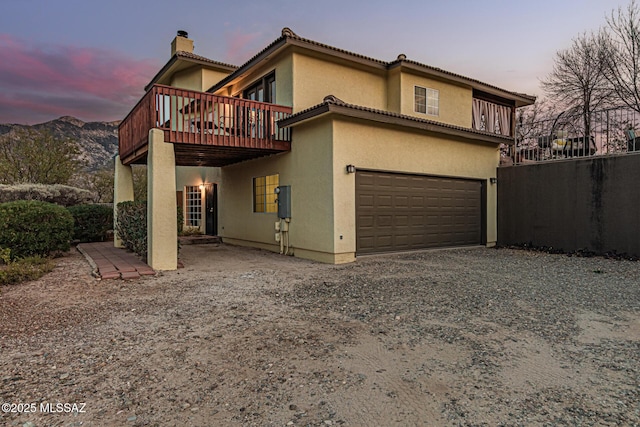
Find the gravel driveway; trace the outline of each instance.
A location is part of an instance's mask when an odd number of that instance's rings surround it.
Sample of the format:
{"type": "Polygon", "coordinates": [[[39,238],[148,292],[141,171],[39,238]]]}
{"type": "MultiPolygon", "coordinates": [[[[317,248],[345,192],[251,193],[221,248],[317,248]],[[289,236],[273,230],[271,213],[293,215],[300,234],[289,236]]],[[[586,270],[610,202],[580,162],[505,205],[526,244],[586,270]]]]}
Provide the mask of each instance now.
{"type": "Polygon", "coordinates": [[[350,265],[331,266],[228,245],[183,246],[184,269],[133,281],[101,281],[91,278],[89,265],[75,251],[60,259],[54,272],[37,281],[0,289],[0,402],[12,403],[9,412],[0,413],[0,424],[12,426],[226,426],[233,425],[266,426],[397,426],[640,425],[640,262],[582,258],[506,249],[472,248],[365,257],[350,265]]]}

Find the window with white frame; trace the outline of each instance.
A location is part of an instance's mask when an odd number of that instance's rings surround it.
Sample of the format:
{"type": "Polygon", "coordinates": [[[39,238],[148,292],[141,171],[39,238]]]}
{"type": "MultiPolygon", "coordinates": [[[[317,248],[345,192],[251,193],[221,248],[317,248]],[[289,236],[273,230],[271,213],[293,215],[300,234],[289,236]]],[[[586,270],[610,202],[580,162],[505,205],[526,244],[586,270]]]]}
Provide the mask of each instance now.
{"type": "Polygon", "coordinates": [[[422,113],[435,116],[439,115],[439,91],[434,89],[427,88],[418,86],[415,86],[414,92],[415,108],[414,106],[415,112],[422,113]]]}
{"type": "Polygon", "coordinates": [[[185,189],[186,206],[185,215],[185,224],[188,226],[199,227],[201,223],[202,213],[202,195],[199,186],[186,186],[185,189]]]}
{"type": "Polygon", "coordinates": [[[253,178],[253,183],[254,207],[253,211],[259,213],[273,213],[277,211],[275,188],[279,186],[279,175],[277,174],[253,178]]]}

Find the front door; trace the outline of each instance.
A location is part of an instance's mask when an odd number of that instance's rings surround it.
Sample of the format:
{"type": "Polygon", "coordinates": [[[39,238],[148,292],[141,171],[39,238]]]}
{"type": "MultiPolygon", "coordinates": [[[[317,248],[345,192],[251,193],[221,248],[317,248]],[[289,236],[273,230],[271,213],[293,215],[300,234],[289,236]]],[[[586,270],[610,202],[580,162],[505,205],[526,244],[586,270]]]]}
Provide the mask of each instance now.
{"type": "Polygon", "coordinates": [[[205,187],[205,199],[206,221],[205,230],[206,228],[206,234],[214,236],[217,235],[217,184],[207,184],[205,187]]]}

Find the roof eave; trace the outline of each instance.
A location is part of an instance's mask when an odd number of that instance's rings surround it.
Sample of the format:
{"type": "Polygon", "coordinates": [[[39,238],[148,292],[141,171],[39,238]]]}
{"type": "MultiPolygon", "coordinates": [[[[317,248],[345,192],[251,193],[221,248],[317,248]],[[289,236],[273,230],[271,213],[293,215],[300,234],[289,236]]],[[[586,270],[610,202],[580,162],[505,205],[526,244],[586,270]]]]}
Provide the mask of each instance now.
{"type": "Polygon", "coordinates": [[[446,135],[458,138],[486,143],[503,144],[513,144],[513,139],[510,137],[494,135],[489,133],[471,130],[453,126],[449,126],[402,115],[390,115],[383,112],[357,108],[350,105],[341,105],[329,102],[323,103],[282,120],[278,121],[278,125],[282,127],[294,127],[310,120],[316,119],[326,115],[332,113],[348,117],[372,121],[385,124],[399,126],[411,129],[446,135]]]}
{"type": "Polygon", "coordinates": [[[401,60],[397,60],[389,64],[389,69],[403,67],[418,72],[427,73],[440,79],[468,86],[504,98],[514,100],[516,107],[520,107],[533,104],[537,100],[535,96],[517,93],[506,90],[480,81],[423,64],[416,63],[412,61],[401,60]]]}
{"type": "Polygon", "coordinates": [[[195,65],[200,65],[212,69],[217,69],[232,72],[238,68],[234,66],[211,60],[209,61],[204,60],[181,55],[181,51],[177,51],[145,87],[145,92],[147,91],[155,84],[175,66],[180,62],[185,63],[189,63],[195,65]]]}
{"type": "Polygon", "coordinates": [[[277,39],[227,77],[207,90],[207,92],[215,92],[241,76],[250,69],[265,60],[285,46],[295,46],[305,48],[315,52],[323,53],[328,55],[382,70],[387,70],[387,65],[385,62],[357,54],[302,38],[298,36],[284,35],[277,39]]]}
{"type": "Polygon", "coordinates": [[[421,73],[426,73],[440,79],[467,86],[514,101],[516,107],[520,107],[533,104],[537,97],[506,90],[474,79],[414,61],[402,58],[391,62],[387,62],[365,56],[297,36],[285,28],[282,36],[277,39],[225,78],[208,89],[207,92],[216,92],[242,76],[255,66],[268,59],[285,46],[294,46],[330,56],[382,71],[390,70],[399,67],[403,67],[421,73]]]}
{"type": "Polygon", "coordinates": [[[215,92],[227,85],[234,80],[241,77],[247,71],[266,59],[277,51],[287,43],[287,37],[281,36],[260,52],[238,68],[228,76],[208,89],[206,92],[215,92]]]}
{"type": "Polygon", "coordinates": [[[148,84],[147,84],[144,89],[146,93],[156,82],[160,80],[163,75],[167,73],[172,66],[176,63],[178,59],[177,55],[174,54],[169,60],[156,74],[148,84]]]}
{"type": "Polygon", "coordinates": [[[387,63],[379,60],[343,50],[326,45],[313,43],[305,39],[295,38],[288,38],[286,42],[292,45],[305,48],[318,53],[325,54],[332,57],[348,61],[383,71],[387,71],[387,63]]]}

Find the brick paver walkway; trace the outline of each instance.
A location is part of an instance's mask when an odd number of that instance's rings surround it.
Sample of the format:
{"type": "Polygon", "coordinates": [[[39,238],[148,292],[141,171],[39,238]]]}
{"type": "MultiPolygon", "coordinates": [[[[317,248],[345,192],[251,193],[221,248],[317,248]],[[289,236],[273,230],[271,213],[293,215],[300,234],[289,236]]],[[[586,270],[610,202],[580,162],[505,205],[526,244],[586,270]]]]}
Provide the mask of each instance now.
{"type": "Polygon", "coordinates": [[[155,271],[150,267],[139,259],[136,255],[124,249],[114,247],[113,242],[99,242],[97,243],[83,243],[78,245],[78,249],[84,254],[96,270],[96,273],[103,279],[133,279],[138,278],[142,275],[154,275],[155,271]]]}

